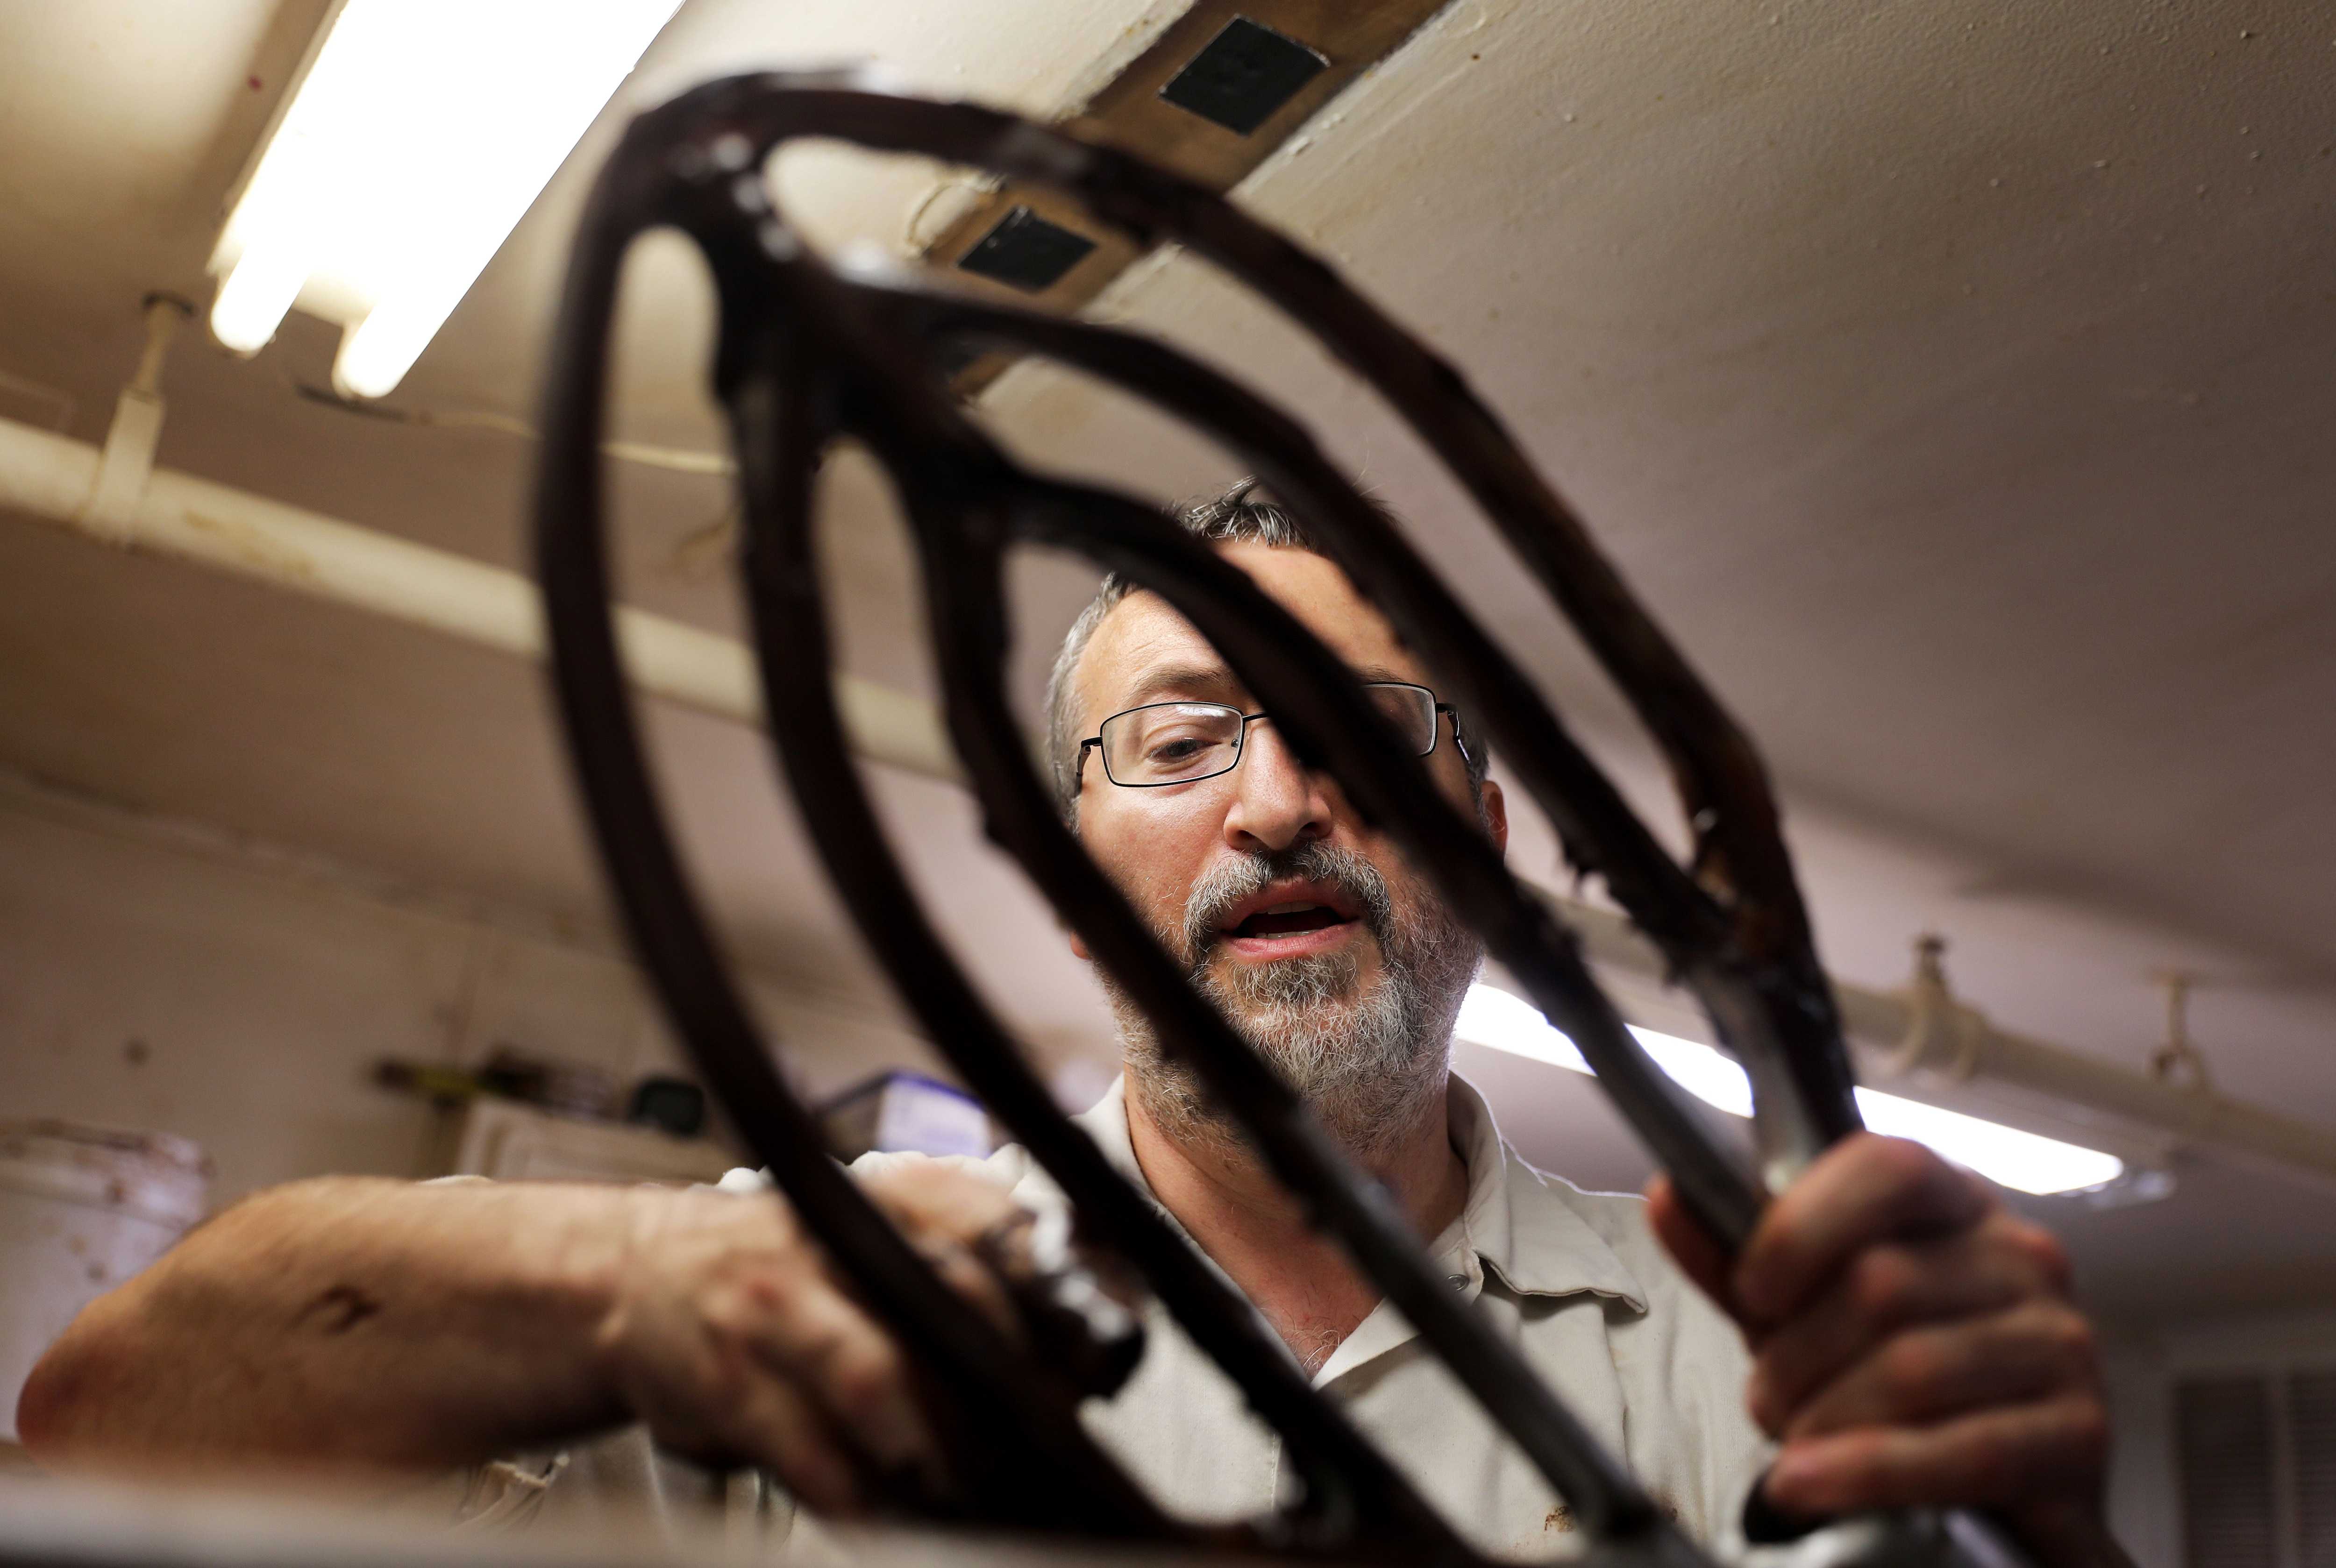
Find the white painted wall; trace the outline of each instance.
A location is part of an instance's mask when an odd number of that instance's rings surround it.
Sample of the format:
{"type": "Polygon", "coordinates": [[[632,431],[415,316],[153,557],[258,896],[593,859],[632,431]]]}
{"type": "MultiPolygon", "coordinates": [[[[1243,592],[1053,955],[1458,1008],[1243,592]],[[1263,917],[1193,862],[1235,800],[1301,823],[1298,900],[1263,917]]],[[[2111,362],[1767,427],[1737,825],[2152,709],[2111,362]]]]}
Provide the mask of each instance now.
{"type": "MultiPolygon", "coordinates": [[[[633,967],[600,945],[413,900],[277,854],[237,854],[180,828],[17,789],[0,794],[0,1117],[46,1117],[176,1132],[198,1140],[217,1161],[216,1202],[224,1203],[261,1186],[325,1172],[426,1175],[433,1112],[368,1081],[381,1057],[474,1063],[499,1044],[591,1061],[626,1081],[678,1062],[633,967]]],[[[765,988],[755,996],[810,1088],[824,1091],[889,1065],[932,1066],[920,1044],[895,1025],[765,988]]]]}

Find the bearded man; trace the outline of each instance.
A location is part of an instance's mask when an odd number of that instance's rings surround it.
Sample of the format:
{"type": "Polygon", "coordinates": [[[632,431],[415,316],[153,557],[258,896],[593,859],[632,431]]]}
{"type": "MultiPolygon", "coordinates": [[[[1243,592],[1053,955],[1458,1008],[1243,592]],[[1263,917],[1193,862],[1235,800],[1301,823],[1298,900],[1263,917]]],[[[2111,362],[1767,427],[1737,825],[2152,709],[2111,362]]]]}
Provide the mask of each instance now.
{"type": "MultiPolygon", "coordinates": [[[[1923,1503],[1993,1508],[2048,1563],[2120,1562],[2100,1520],[2107,1423],[2087,1322],[2068,1302],[2065,1255],[1979,1184],[1915,1145],[1861,1134],[1831,1151],[1771,1207],[1742,1255],[1725,1262],[1659,1180],[1647,1200],[1583,1193],[1524,1164],[1501,1139],[1482,1099],[1449,1071],[1453,1021],[1482,956],[1477,942],[1327,780],[1299,767],[1211,645],[1162,599],[1111,582],[1072,628],[1049,685],[1049,738],[1065,810],[1088,850],[1232,1022],[1398,1203],[1446,1274],[1696,1536],[1725,1553],[1799,1518],[1923,1503]]],[[[873,1471],[939,1461],[900,1351],[844,1290],[782,1203],[722,1192],[324,1178],[257,1195],[201,1229],[147,1273],[92,1305],[34,1371],[18,1423],[35,1457],[59,1466],[182,1470],[258,1462],[414,1471],[472,1466],[472,1508],[508,1515],[658,1486],[649,1447],[769,1472],[817,1512],[852,1512],[873,1471]]],[[[1473,1541],[1507,1557],[1564,1555],[1574,1540],[1570,1515],[1333,1244],[1316,1233],[1134,1009],[1117,996],[1125,1076],[1081,1124],[1250,1300],[1309,1374],[1473,1541]]],[[[1484,756],[1409,650],[1287,513],[1240,488],[1183,518],[1347,662],[1453,799],[1504,846],[1505,808],[1484,756]]],[[[1096,1434],[1173,1513],[1230,1519],[1269,1510],[1287,1486],[1278,1439],[1247,1412],[1239,1392],[1155,1307],[1148,1350],[1126,1389],[1090,1412],[1096,1434]]],[[[1016,1148],[980,1163],[873,1155],[854,1168],[879,1200],[982,1308],[1010,1312],[968,1244],[1017,1210],[1061,1199],[1016,1148]]]]}

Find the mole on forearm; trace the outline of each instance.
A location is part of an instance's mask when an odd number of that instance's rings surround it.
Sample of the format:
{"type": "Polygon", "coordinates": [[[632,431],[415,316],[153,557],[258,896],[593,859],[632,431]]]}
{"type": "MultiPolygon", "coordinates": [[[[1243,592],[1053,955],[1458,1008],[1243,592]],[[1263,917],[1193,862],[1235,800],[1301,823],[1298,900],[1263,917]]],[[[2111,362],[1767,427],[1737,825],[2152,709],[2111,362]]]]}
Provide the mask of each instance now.
{"type": "Polygon", "coordinates": [[[316,1321],[327,1334],[344,1334],[381,1312],[384,1304],[354,1285],[339,1284],[325,1290],[305,1306],[295,1321],[296,1329],[316,1321]]]}

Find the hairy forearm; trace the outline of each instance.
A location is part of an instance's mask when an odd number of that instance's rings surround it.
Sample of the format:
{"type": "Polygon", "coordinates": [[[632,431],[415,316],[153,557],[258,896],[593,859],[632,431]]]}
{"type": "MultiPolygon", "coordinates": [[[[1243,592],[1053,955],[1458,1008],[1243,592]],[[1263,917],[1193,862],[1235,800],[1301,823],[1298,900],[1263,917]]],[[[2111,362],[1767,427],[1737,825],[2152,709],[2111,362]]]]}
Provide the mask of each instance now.
{"type": "Polygon", "coordinates": [[[574,1186],[416,1185],[363,1178],[325,1178],[260,1193],[197,1230],[153,1268],[90,1306],[37,1366],[19,1402],[19,1428],[36,1457],[58,1468],[184,1470],[261,1464],[407,1468],[464,1463],[622,1418],[595,1346],[631,1237],[652,1207],[674,1195],[646,1189],[574,1186]]]}

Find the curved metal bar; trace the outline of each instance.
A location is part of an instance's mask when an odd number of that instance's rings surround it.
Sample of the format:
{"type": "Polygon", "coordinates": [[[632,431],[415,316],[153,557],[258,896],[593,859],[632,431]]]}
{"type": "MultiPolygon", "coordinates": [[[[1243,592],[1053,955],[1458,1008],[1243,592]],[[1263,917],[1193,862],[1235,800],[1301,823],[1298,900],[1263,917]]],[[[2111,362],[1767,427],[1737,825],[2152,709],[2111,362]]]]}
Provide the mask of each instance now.
{"type": "Polygon", "coordinates": [[[969,1312],[830,1157],[817,1122],[784,1082],[726,973],[664,825],[618,660],[603,543],[598,445],[618,268],[630,237],[666,217],[659,197],[667,170],[620,153],[593,193],[566,278],[550,374],[544,450],[535,504],[538,564],[554,655],[552,675],[579,782],[629,936],[694,1060],[807,1226],[952,1396],[941,1413],[946,1426],[988,1418],[980,1438],[953,1444],[968,1497],[914,1496],[924,1511],[1124,1537],[1174,1538],[1183,1534],[1099,1450],[1079,1424],[1070,1390],[1034,1366],[978,1313],[969,1312]]]}
{"type": "MultiPolygon", "coordinates": [[[[1692,875],[1671,864],[1557,722],[1397,535],[1285,419],[1238,439],[1371,596],[1552,800],[1577,862],[1600,871],[1693,986],[1760,1089],[1764,1182],[1773,1188],[1857,1119],[1839,1034],[1757,756],[1486,411],[1451,371],[1305,254],[1199,188],[1116,153],[981,109],[891,98],[821,79],[757,76],[709,84],[638,121],[600,186],[564,314],[538,522],[572,744],[637,941],[719,1090],[784,1127],[791,1107],[735,1057],[754,1041],[691,985],[728,996],[661,829],[617,682],[599,542],[599,492],[591,469],[616,256],[631,232],[659,217],[688,228],[725,278],[725,319],[763,325],[759,349],[725,330],[720,373],[760,507],[751,596],[767,672],[777,677],[780,653],[826,654],[807,537],[809,473],[827,434],[863,439],[898,483],[920,547],[954,739],[979,791],[990,828],[1245,1129],[1270,1167],[1351,1253],[1608,1547],[1680,1563],[1698,1554],[1505,1345],[1445,1289],[1387,1193],[1353,1168],[1290,1092],[1193,990],[1062,824],[1021,747],[1004,694],[1003,552],[1017,541],[1072,548],[1163,594],[1215,644],[1305,762],[1334,777],[1576,1039],[1720,1234],[1741,1236],[1758,1195],[1620,1024],[1565,933],[1398,744],[1339,662],[1243,575],[1136,500],[1025,474],[999,455],[943,394],[925,341],[902,330],[899,299],[829,274],[768,205],[759,165],[777,142],[809,133],[978,164],[1066,191],[1142,239],[1172,235],[1226,266],[1365,375],[1471,490],[1591,645],[1669,756],[1698,844],[1692,875]]],[[[899,1272],[797,1152],[781,1179],[833,1214],[813,1222],[963,1402],[996,1386],[995,1346],[942,1333],[911,1301],[925,1283],[899,1272]]],[[[818,839],[875,828],[863,795],[794,758],[801,741],[835,739],[833,711],[799,678],[772,696],[774,733],[818,839]]],[[[1106,349],[1105,334],[1055,331],[1058,356],[1109,374],[1224,437],[1223,411],[1193,412],[1194,366],[1164,350],[1106,349]]],[[[1030,1117],[1027,1074],[985,1012],[971,1055],[1030,1117]]],[[[939,975],[978,1003],[920,921],[911,956],[887,955],[907,989],[939,975]]],[[[1009,1400],[1027,1447],[1062,1457],[1046,1400],[1009,1400]]],[[[971,329],[1048,351],[1039,319],[992,311],[971,329]]],[[[915,906],[880,847],[892,886],[854,910],[915,906]]],[[[979,314],[934,308],[920,331],[960,331],[979,314]]],[[[1263,405],[1221,377],[1245,417],[1263,405]]]]}

